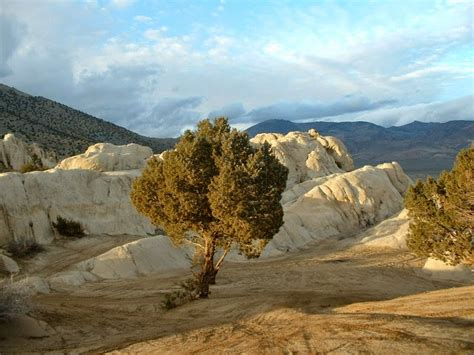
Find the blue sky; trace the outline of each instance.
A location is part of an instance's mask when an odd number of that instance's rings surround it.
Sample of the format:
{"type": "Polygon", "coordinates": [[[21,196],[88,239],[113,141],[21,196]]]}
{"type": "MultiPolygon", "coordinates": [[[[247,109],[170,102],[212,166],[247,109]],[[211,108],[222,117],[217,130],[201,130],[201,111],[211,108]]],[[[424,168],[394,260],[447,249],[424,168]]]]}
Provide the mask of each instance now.
{"type": "Polygon", "coordinates": [[[275,1],[271,0],[253,1],[224,0],[202,1],[170,1],[95,0],[85,1],[0,0],[1,40],[0,81],[32,94],[45,96],[149,136],[175,136],[203,118],[225,114],[236,127],[243,128],[262,120],[275,118],[297,120],[366,120],[386,126],[408,123],[415,119],[422,121],[445,121],[455,119],[474,119],[474,55],[473,36],[474,6],[472,1],[275,1]]]}

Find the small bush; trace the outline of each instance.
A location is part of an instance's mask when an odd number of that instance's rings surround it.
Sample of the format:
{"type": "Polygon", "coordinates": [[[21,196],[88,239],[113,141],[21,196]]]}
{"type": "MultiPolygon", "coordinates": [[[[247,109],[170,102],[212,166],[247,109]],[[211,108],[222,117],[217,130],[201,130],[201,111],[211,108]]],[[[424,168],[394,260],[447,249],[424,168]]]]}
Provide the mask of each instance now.
{"type": "Polygon", "coordinates": [[[177,307],[197,299],[198,295],[197,289],[198,283],[196,279],[190,278],[180,284],[181,289],[172,292],[165,295],[165,299],[161,303],[161,307],[165,310],[169,310],[177,307]]]}
{"type": "Polygon", "coordinates": [[[16,315],[22,315],[27,313],[32,310],[32,307],[29,300],[30,296],[30,293],[28,289],[14,284],[9,281],[4,281],[0,286],[0,322],[4,322],[9,320],[16,315]]]}
{"type": "Polygon", "coordinates": [[[53,226],[58,232],[60,234],[64,236],[73,237],[79,238],[84,236],[84,230],[81,224],[72,220],[67,219],[60,216],[58,216],[57,221],[53,222],[53,226]]]}
{"type": "Polygon", "coordinates": [[[20,258],[29,258],[43,251],[44,251],[44,247],[40,244],[35,241],[31,240],[14,240],[9,242],[6,249],[13,257],[20,258]]]}
{"type": "Polygon", "coordinates": [[[474,261],[474,147],[459,152],[452,170],[442,173],[437,180],[429,177],[424,181],[419,181],[408,189],[405,198],[405,205],[408,210],[411,221],[407,242],[407,246],[418,255],[437,259],[451,265],[464,264],[472,265],[474,261]]]}

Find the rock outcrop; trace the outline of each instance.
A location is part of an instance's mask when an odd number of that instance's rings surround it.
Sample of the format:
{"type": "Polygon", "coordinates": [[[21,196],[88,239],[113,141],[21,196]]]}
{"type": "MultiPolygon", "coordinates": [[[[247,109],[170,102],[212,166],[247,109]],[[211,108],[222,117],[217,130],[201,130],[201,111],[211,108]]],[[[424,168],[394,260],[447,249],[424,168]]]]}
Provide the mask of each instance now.
{"type": "Polygon", "coordinates": [[[408,211],[404,208],[403,210],[390,218],[369,229],[359,236],[361,245],[362,244],[375,247],[383,247],[396,249],[407,250],[406,240],[409,229],[409,224],[408,211]]]}
{"type": "Polygon", "coordinates": [[[57,168],[64,169],[83,169],[100,171],[102,172],[141,169],[145,166],[146,162],[154,153],[151,148],[135,144],[131,144],[119,146],[108,143],[99,143],[89,147],[85,153],[71,157],[65,159],[58,164],[57,168]]]}
{"type": "Polygon", "coordinates": [[[263,257],[276,255],[303,247],[312,241],[335,237],[346,237],[351,236],[362,229],[375,224],[391,216],[403,208],[403,194],[411,181],[396,162],[372,167],[368,166],[349,172],[307,181],[288,190],[283,196],[284,204],[284,225],[266,247],[262,255],[263,257]]]}
{"type": "Polygon", "coordinates": [[[102,254],[71,266],[68,270],[57,273],[48,278],[48,283],[52,290],[60,290],[72,286],[79,286],[87,282],[94,282],[102,280],[125,279],[134,278],[155,273],[161,273],[177,271],[189,270],[191,265],[190,258],[193,253],[192,248],[184,246],[178,247],[173,245],[167,236],[155,236],[145,238],[116,247],[102,254]]]}
{"type": "Polygon", "coordinates": [[[53,168],[57,163],[54,154],[49,153],[42,149],[36,144],[27,144],[13,134],[8,133],[0,141],[0,174],[2,170],[10,171],[8,170],[20,171],[25,165],[34,163],[34,158],[39,164],[40,162],[42,168],[53,168]]]}
{"type": "Polygon", "coordinates": [[[440,280],[446,280],[462,282],[467,282],[474,283],[474,267],[461,264],[454,266],[448,265],[441,261],[436,259],[428,258],[423,267],[420,274],[422,276],[427,276],[433,279],[440,280]]]}
{"type": "Polygon", "coordinates": [[[0,174],[0,245],[6,244],[10,240],[30,239],[42,244],[50,243],[54,239],[55,233],[51,225],[60,216],[81,223],[89,234],[122,234],[145,235],[154,233],[155,229],[144,216],[140,215],[132,205],[129,197],[132,180],[141,173],[137,170],[101,173],[91,170],[73,170],[51,169],[43,172],[32,172],[27,174],[13,173],[0,174]]]}
{"type": "MultiPolygon", "coordinates": [[[[264,250],[262,257],[269,257],[305,247],[308,243],[325,238],[340,238],[355,235],[362,229],[375,224],[401,210],[404,193],[410,181],[397,163],[388,163],[373,167],[367,166],[354,171],[351,158],[343,144],[334,137],[323,137],[315,132],[292,132],[287,135],[267,134],[256,136],[252,142],[259,145],[268,140],[277,156],[290,170],[287,188],[282,197],[285,224],[264,250]]],[[[97,144],[89,148],[86,153],[65,160],[55,169],[25,174],[13,173],[0,174],[0,246],[13,239],[31,239],[43,244],[49,243],[56,237],[52,224],[59,216],[81,223],[88,234],[126,234],[145,236],[155,233],[155,229],[146,218],[138,213],[131,203],[129,196],[132,182],[139,174],[147,159],[154,155],[148,148],[136,145],[118,146],[107,144],[97,144]]],[[[186,257],[188,250],[174,248],[166,237],[148,238],[113,249],[102,255],[78,264],[71,270],[57,274],[48,281],[52,288],[58,288],[61,284],[77,285],[90,281],[137,276],[148,273],[181,268],[188,264],[186,257]]]]}
{"type": "Polygon", "coordinates": [[[309,133],[299,132],[291,132],[286,135],[273,133],[257,135],[250,141],[256,145],[262,144],[266,141],[270,144],[275,155],[289,170],[287,188],[290,188],[305,181],[332,174],[346,172],[355,169],[352,160],[343,143],[335,137],[322,137],[312,129],[309,133]]]}

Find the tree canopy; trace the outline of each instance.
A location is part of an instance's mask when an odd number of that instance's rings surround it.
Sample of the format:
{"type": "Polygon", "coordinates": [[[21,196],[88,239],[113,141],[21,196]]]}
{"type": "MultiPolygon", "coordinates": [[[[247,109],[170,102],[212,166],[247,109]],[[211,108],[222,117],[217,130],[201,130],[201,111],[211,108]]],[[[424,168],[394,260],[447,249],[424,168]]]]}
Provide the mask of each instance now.
{"type": "Polygon", "coordinates": [[[409,234],[407,240],[408,247],[420,256],[432,257],[453,265],[461,263],[472,264],[474,255],[474,241],[473,237],[474,229],[474,147],[459,152],[453,168],[450,172],[443,172],[437,180],[430,177],[425,181],[418,181],[415,185],[410,187],[405,198],[405,203],[411,219],[409,234]]]}
{"type": "Polygon", "coordinates": [[[268,242],[283,224],[283,210],[279,201],[285,188],[288,171],[274,156],[268,142],[256,148],[252,146],[246,133],[231,129],[226,119],[220,118],[214,121],[204,120],[199,123],[196,131],[186,131],[180,138],[174,150],[165,152],[161,158],[150,159],[141,176],[135,180],[132,189],[131,198],[138,211],[149,217],[153,224],[162,227],[175,244],[187,242],[193,243],[201,257],[201,270],[198,276],[200,297],[207,297],[209,288],[227,253],[232,245],[238,246],[243,254],[249,257],[258,256],[268,242]],[[218,248],[222,248],[224,252],[217,262],[213,259],[218,248]]]}

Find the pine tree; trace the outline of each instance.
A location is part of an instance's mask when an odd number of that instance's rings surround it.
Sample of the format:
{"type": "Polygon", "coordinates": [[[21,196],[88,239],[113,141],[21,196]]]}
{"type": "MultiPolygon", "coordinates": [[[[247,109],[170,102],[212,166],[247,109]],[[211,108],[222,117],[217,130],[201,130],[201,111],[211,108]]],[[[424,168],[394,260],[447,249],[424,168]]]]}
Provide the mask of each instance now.
{"type": "Polygon", "coordinates": [[[474,147],[460,152],[457,157],[452,171],[442,173],[437,181],[430,177],[425,181],[419,181],[408,190],[405,199],[405,204],[408,210],[411,221],[409,234],[407,240],[408,247],[420,256],[432,257],[453,265],[461,263],[473,264],[474,247],[474,147]]]}
{"type": "Polygon", "coordinates": [[[174,243],[178,245],[188,241],[196,247],[197,255],[201,256],[201,269],[198,275],[198,293],[200,297],[206,298],[224,259],[232,245],[238,246],[243,254],[249,257],[257,257],[268,242],[283,224],[283,210],[279,201],[285,188],[288,171],[274,156],[268,144],[255,148],[251,145],[247,134],[230,128],[226,119],[220,118],[212,122],[205,120],[200,122],[196,131],[186,131],[180,138],[174,150],[166,152],[162,159],[155,158],[150,160],[142,175],[134,181],[131,196],[132,201],[138,211],[149,217],[152,223],[163,228],[174,243]],[[222,249],[223,253],[218,260],[214,260],[217,249],[222,249]]]}

